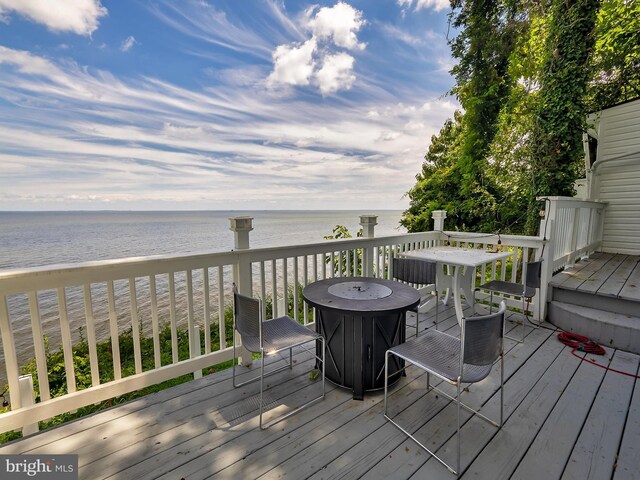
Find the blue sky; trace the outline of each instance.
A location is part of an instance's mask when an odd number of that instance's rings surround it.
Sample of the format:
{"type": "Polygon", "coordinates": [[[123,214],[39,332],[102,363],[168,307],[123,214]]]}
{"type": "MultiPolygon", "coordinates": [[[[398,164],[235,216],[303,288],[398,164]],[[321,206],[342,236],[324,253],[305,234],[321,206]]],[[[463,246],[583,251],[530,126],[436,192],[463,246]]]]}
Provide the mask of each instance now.
{"type": "Polygon", "coordinates": [[[431,138],[458,107],[454,99],[445,95],[452,85],[450,52],[446,42],[448,0],[375,0],[317,2],[270,0],[126,0],[0,0],[0,210],[205,209],[404,209],[409,205],[404,193],[412,187],[431,138]]]}

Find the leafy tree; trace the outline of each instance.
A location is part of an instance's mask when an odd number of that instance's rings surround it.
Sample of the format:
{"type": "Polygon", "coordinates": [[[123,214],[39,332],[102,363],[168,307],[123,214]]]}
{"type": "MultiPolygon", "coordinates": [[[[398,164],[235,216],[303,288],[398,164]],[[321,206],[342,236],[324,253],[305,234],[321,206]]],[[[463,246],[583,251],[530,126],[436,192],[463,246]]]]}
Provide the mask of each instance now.
{"type": "Polygon", "coordinates": [[[460,180],[460,173],[456,163],[462,137],[462,112],[456,111],[453,120],[448,119],[438,135],[432,136],[431,143],[420,173],[416,175],[417,183],[407,194],[410,199],[410,208],[404,212],[401,223],[410,232],[426,231],[431,229],[431,215],[433,210],[447,209],[448,217],[445,221],[448,229],[457,223],[458,207],[462,199],[458,187],[460,180]]]}
{"type": "Polygon", "coordinates": [[[593,67],[595,74],[591,84],[588,101],[590,110],[595,111],[620,102],[640,97],[640,2],[636,1],[610,0],[603,0],[599,13],[595,33],[595,51],[593,57],[593,67]]]}
{"type": "Polygon", "coordinates": [[[465,110],[446,122],[438,135],[433,137],[415,186],[408,192],[410,207],[404,214],[402,222],[411,232],[430,229],[432,209],[445,209],[449,212],[445,228],[452,229],[534,234],[538,225],[536,196],[573,194],[573,182],[582,172],[582,138],[587,114],[640,96],[640,1],[629,0],[452,0],[452,25],[460,32],[449,44],[458,63],[452,72],[457,82],[452,90],[465,110]]]}
{"type": "Polygon", "coordinates": [[[573,184],[578,175],[583,155],[582,134],[586,126],[587,107],[585,102],[589,81],[591,77],[588,61],[595,44],[594,30],[600,4],[599,0],[553,0],[551,7],[551,16],[545,50],[535,117],[531,137],[534,184],[531,193],[531,197],[549,195],[573,196],[573,184]]]}

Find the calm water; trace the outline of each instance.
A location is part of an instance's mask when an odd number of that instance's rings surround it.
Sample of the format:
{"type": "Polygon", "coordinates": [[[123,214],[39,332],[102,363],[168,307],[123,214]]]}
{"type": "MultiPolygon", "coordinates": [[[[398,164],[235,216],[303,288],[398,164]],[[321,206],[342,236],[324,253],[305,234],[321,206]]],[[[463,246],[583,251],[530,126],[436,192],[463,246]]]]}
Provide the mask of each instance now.
{"type": "MultiPolygon", "coordinates": [[[[176,255],[231,250],[234,243],[233,233],[229,229],[229,217],[246,215],[254,217],[253,230],[250,234],[251,247],[261,247],[323,242],[323,236],[331,234],[334,225],[345,225],[354,236],[359,228],[359,214],[378,214],[377,236],[393,235],[405,232],[399,225],[401,211],[362,212],[358,211],[261,211],[257,212],[237,211],[194,211],[183,212],[0,212],[0,270],[120,258],[168,254],[176,255]]],[[[14,295],[8,303],[20,365],[33,357],[33,342],[26,295],[14,295]]],[[[42,328],[53,349],[60,343],[57,298],[53,290],[39,294],[39,302],[42,328]]],[[[105,285],[94,285],[92,289],[96,334],[99,341],[109,337],[106,289],[105,285]]],[[[81,287],[69,287],[66,292],[68,312],[74,342],[78,340],[81,328],[85,321],[81,287]]],[[[176,283],[177,320],[179,325],[186,323],[186,295],[184,278],[177,276],[176,283]]],[[[142,293],[139,304],[143,335],[150,335],[149,298],[142,293]]],[[[168,310],[167,278],[158,276],[158,302],[161,310],[168,310]]],[[[4,356],[0,345],[0,387],[4,384],[6,376],[3,366],[4,356]]],[[[116,295],[128,291],[128,282],[115,282],[116,295]]],[[[137,284],[138,292],[149,292],[148,280],[138,279],[137,284]]],[[[202,282],[198,272],[194,272],[194,286],[202,282]]],[[[124,304],[118,307],[126,316],[129,307],[124,304]]],[[[126,329],[130,322],[120,326],[126,329]]]]}
{"type": "Polygon", "coordinates": [[[62,263],[71,263],[107,259],[165,254],[176,254],[226,251],[233,248],[233,234],[229,229],[229,217],[243,215],[255,217],[250,239],[252,247],[278,246],[292,244],[322,242],[324,235],[329,235],[336,224],[346,225],[354,236],[359,228],[359,214],[378,214],[377,236],[391,235],[406,231],[399,226],[401,211],[257,211],[204,211],[168,212],[0,212],[0,269],[30,267],[62,263]]]}

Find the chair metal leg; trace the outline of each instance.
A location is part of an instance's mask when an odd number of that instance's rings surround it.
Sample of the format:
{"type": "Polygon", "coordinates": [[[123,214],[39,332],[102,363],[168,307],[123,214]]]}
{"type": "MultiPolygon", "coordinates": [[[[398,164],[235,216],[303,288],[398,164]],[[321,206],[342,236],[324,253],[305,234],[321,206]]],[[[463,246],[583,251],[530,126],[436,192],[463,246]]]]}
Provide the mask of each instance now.
{"type": "Polygon", "coordinates": [[[264,376],[264,349],[261,352],[261,364],[260,379],[260,383],[259,412],[259,419],[260,429],[264,429],[268,427],[263,427],[263,398],[264,376]]]}
{"type": "MultiPolygon", "coordinates": [[[[384,398],[384,416],[387,420],[411,439],[424,450],[443,465],[452,473],[458,475],[459,469],[455,470],[431,450],[419,441],[419,440],[391,418],[388,414],[388,359],[391,352],[387,351],[385,355],[385,375],[384,398]]],[[[458,433],[459,431],[460,417],[458,413],[458,433]]]]}
{"type": "MultiPolygon", "coordinates": [[[[263,425],[262,417],[263,415],[263,405],[262,401],[263,393],[263,377],[269,375],[261,375],[260,380],[261,380],[260,401],[260,428],[264,430],[277,423],[291,416],[309,406],[325,398],[326,387],[325,380],[326,341],[323,337],[316,339],[322,343],[322,391],[321,395],[291,410],[287,413],[273,419],[263,425]]],[[[262,365],[264,369],[264,355],[262,358],[262,365]]],[[[316,352],[315,357],[319,359],[316,352]]]]}
{"type": "Polygon", "coordinates": [[[460,398],[461,392],[461,383],[459,377],[457,384],[457,445],[457,466],[454,474],[459,474],[460,470],[461,444],[461,437],[460,433],[461,427],[461,402],[460,398]]]}
{"type": "Polygon", "coordinates": [[[523,320],[522,331],[522,343],[524,343],[525,339],[526,331],[527,315],[525,302],[525,298],[523,295],[522,300],[522,310],[524,318],[523,320]]]}
{"type": "Polygon", "coordinates": [[[387,402],[388,390],[388,367],[389,351],[385,351],[385,357],[384,380],[384,416],[387,417],[387,406],[388,400],[387,402]]]}
{"type": "Polygon", "coordinates": [[[235,371],[237,360],[236,354],[235,335],[232,341],[233,345],[233,354],[232,375],[232,383],[234,387],[240,386],[236,384],[236,380],[235,371]]]}
{"type": "Polygon", "coordinates": [[[500,375],[501,379],[500,388],[500,420],[499,427],[502,427],[503,423],[504,398],[504,355],[503,342],[501,339],[500,354],[500,375]]]}
{"type": "Polygon", "coordinates": [[[437,289],[436,292],[436,297],[435,295],[436,302],[435,307],[436,305],[436,321],[435,319],[436,330],[438,330],[439,314],[439,297],[437,289]]]}
{"type": "MultiPolygon", "coordinates": [[[[525,336],[526,322],[526,317],[523,321],[522,330],[522,337],[521,339],[507,335],[506,332],[504,334],[504,337],[515,341],[519,343],[524,343],[525,336]]],[[[523,315],[525,315],[524,306],[524,296],[523,299],[523,315]]],[[[505,331],[506,331],[506,314],[505,317],[505,321],[504,319],[505,325],[505,331]]]]}

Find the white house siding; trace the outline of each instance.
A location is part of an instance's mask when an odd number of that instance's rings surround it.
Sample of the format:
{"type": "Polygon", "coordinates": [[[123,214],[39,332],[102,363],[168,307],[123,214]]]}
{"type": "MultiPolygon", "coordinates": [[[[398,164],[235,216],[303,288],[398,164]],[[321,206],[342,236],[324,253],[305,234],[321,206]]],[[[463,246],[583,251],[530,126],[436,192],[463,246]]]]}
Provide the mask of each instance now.
{"type": "Polygon", "coordinates": [[[593,166],[591,198],[608,203],[605,214],[602,250],[610,253],[640,254],[640,100],[636,100],[601,111],[597,129],[598,142],[597,159],[593,166]]]}

